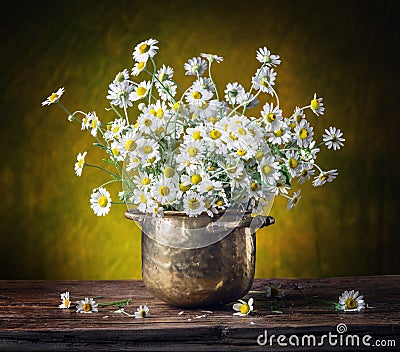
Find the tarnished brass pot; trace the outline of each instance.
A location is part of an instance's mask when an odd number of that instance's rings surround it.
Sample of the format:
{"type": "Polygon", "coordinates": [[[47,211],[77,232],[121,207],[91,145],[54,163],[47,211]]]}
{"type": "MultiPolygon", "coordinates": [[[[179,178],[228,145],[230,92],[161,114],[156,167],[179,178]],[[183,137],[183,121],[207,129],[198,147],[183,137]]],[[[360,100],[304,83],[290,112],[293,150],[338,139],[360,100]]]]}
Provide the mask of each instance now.
{"type": "Polygon", "coordinates": [[[139,222],[142,228],[142,275],[144,283],[149,292],[158,298],[169,304],[182,307],[208,307],[226,304],[241,298],[248,293],[253,283],[255,268],[256,242],[255,230],[274,223],[274,218],[267,216],[259,216],[252,219],[249,214],[230,216],[226,213],[217,215],[212,218],[205,214],[191,218],[182,212],[175,211],[165,212],[164,218],[157,218],[138,213],[131,210],[124,213],[127,218],[139,222]]]}

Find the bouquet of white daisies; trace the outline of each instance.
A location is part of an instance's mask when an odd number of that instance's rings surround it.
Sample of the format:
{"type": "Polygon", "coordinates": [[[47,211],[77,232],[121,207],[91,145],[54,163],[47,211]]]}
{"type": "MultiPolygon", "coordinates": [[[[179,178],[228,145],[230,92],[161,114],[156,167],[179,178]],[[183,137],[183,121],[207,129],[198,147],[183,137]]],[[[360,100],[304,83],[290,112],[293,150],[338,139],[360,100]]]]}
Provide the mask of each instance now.
{"type": "Polygon", "coordinates": [[[221,63],[224,59],[216,55],[202,53],[199,57],[193,57],[184,64],[185,74],[193,77],[193,83],[186,89],[180,87],[174,79],[174,69],[165,65],[157,67],[155,59],[158,49],[158,40],[150,39],[136,45],[132,53],[134,64],[132,68],[122,70],[109,85],[107,98],[115,119],[106,123],[93,112],[69,111],[60,101],[64,88],[59,89],[45,100],[42,105],[58,104],[67,114],[70,121],[79,121],[82,129],[90,132],[96,141],[94,145],[103,149],[108,156],[103,166],[93,165],[86,162],[87,152],[79,153],[75,165],[75,174],[80,177],[84,167],[96,167],[110,175],[111,180],[95,188],[90,197],[91,207],[96,215],[100,216],[108,214],[113,203],[124,203],[140,212],[162,216],[165,209],[182,211],[192,218],[206,212],[210,217],[236,204],[245,204],[245,209],[255,216],[263,213],[277,195],[288,198],[288,208],[295,206],[300,199],[300,190],[295,191],[293,185],[294,180],[301,184],[309,180],[316,187],[332,181],[338,174],[337,169],[325,170],[316,164],[316,158],[321,146],[336,150],[343,146],[344,138],[342,132],[334,127],[327,128],[318,145],[314,139],[313,128],[305,117],[308,110],[317,116],[324,114],[323,99],[314,94],[308,105],[294,108],[292,115],[284,116],[274,87],[277,74],[274,68],[281,63],[279,55],[274,55],[265,47],[257,50],[256,57],[261,64],[252,78],[248,91],[238,82],[227,83],[222,96],[218,90],[211,74],[212,63],[221,63]],[[118,196],[118,201],[113,201],[106,187],[111,182],[121,182],[123,187],[118,196]],[[259,105],[259,94],[267,94],[271,101],[265,103],[256,113],[253,109],[259,105]],[[129,110],[137,103],[136,117],[129,110]],[[146,78],[137,83],[133,78],[140,75],[146,78]]]}

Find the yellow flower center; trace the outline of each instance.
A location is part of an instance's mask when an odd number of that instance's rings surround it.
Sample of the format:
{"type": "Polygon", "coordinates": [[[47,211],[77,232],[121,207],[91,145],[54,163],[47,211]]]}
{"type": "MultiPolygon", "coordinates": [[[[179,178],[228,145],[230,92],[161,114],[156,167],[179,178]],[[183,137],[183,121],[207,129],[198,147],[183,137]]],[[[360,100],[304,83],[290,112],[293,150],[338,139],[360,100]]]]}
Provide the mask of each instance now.
{"type": "Polygon", "coordinates": [[[315,110],[319,107],[319,103],[317,99],[312,99],[311,102],[311,108],[315,110]]]}
{"type": "Polygon", "coordinates": [[[194,157],[196,156],[198,152],[197,148],[193,147],[189,147],[191,148],[188,148],[188,153],[190,157],[194,157]]]}
{"type": "Polygon", "coordinates": [[[164,114],[164,110],[161,108],[157,110],[156,115],[159,119],[163,118],[164,114]]]}
{"type": "Polygon", "coordinates": [[[85,303],[84,305],[83,303],[82,309],[86,312],[90,312],[92,307],[91,308],[91,304],[87,303],[85,303]]]}
{"type": "Polygon", "coordinates": [[[135,141],[131,140],[127,140],[125,144],[125,150],[132,151],[136,149],[136,145],[137,146],[135,141]]]}
{"type": "Polygon", "coordinates": [[[119,82],[123,82],[125,79],[124,75],[122,74],[124,73],[119,73],[116,78],[117,81],[119,82]]]}
{"type": "Polygon", "coordinates": [[[80,159],[78,162],[78,167],[81,168],[82,168],[82,167],[84,163],[84,159],[80,159]]]}
{"type": "Polygon", "coordinates": [[[199,200],[195,198],[191,198],[188,202],[188,205],[189,209],[194,210],[198,209],[200,205],[199,200]]]}
{"type": "Polygon", "coordinates": [[[246,150],[242,149],[238,149],[237,152],[237,153],[239,156],[243,156],[247,153],[246,150]]]}
{"type": "Polygon", "coordinates": [[[65,307],[68,307],[69,303],[69,299],[65,299],[64,304],[65,307]]]}
{"type": "Polygon", "coordinates": [[[141,181],[142,185],[149,185],[150,183],[150,179],[146,177],[144,177],[141,181]]]}
{"type": "Polygon", "coordinates": [[[153,148],[149,145],[144,145],[142,149],[145,154],[150,154],[153,150],[153,148]]]}
{"type": "Polygon", "coordinates": [[[266,119],[269,123],[273,123],[276,119],[276,115],[273,113],[269,113],[266,115],[266,119]]]}
{"type": "Polygon", "coordinates": [[[259,187],[258,183],[257,182],[253,182],[250,187],[252,191],[257,191],[259,187]]]}
{"type": "Polygon", "coordinates": [[[270,166],[271,165],[266,165],[264,166],[263,166],[262,170],[265,175],[269,175],[271,173],[272,169],[270,166]]]}
{"type": "Polygon", "coordinates": [[[168,178],[172,178],[175,174],[175,170],[171,167],[169,166],[165,168],[164,172],[163,172],[165,177],[168,178]]]}
{"type": "Polygon", "coordinates": [[[323,174],[320,176],[319,177],[322,181],[326,181],[328,179],[328,175],[327,174],[323,174]]]}
{"type": "Polygon", "coordinates": [[[193,139],[196,140],[200,140],[202,138],[201,135],[200,131],[195,131],[193,134],[193,139]]]}
{"type": "Polygon", "coordinates": [[[140,54],[144,54],[144,53],[148,52],[148,51],[150,48],[148,44],[146,43],[144,43],[139,46],[139,50],[140,54]]]}
{"type": "Polygon", "coordinates": [[[194,185],[198,184],[202,181],[202,177],[198,174],[196,174],[191,177],[191,181],[194,185]]]}
{"type": "Polygon", "coordinates": [[[50,101],[53,102],[59,98],[59,95],[55,93],[52,93],[50,97],[49,98],[50,101]]]}
{"type": "Polygon", "coordinates": [[[98,203],[99,205],[104,208],[105,207],[107,206],[108,202],[108,200],[106,196],[101,196],[100,198],[99,196],[98,203]]]}
{"type": "Polygon", "coordinates": [[[140,70],[142,70],[145,66],[145,62],[139,62],[137,65],[137,69],[140,70]]]}
{"type": "Polygon", "coordinates": [[[299,134],[300,139],[306,139],[309,135],[309,133],[307,129],[303,128],[299,131],[298,135],[299,134]]]}
{"type": "Polygon", "coordinates": [[[118,133],[118,132],[120,128],[119,126],[114,126],[114,129],[113,127],[112,131],[114,134],[118,133]]]}
{"type": "Polygon", "coordinates": [[[91,122],[91,126],[92,128],[96,128],[97,126],[97,121],[93,119],[91,122]]]}
{"type": "Polygon", "coordinates": [[[241,135],[245,136],[247,133],[245,129],[241,128],[239,128],[237,132],[241,135]]]}
{"type": "Polygon", "coordinates": [[[278,129],[280,130],[274,131],[274,135],[277,137],[281,137],[283,134],[283,133],[282,129],[278,129]]]}
{"type": "Polygon", "coordinates": [[[145,310],[141,310],[140,313],[139,313],[142,318],[145,318],[146,316],[146,311],[145,310]]]}
{"type": "Polygon", "coordinates": [[[215,140],[221,137],[221,132],[215,129],[214,129],[210,131],[210,137],[215,140]]]}
{"type": "Polygon", "coordinates": [[[256,154],[255,158],[259,161],[263,158],[264,154],[262,151],[258,151],[256,154]]]}
{"type": "Polygon", "coordinates": [[[143,122],[146,127],[150,127],[152,124],[152,120],[150,119],[145,119],[144,122],[143,122]]]}
{"type": "Polygon", "coordinates": [[[353,309],[357,308],[358,305],[356,300],[353,298],[350,297],[346,299],[345,304],[346,309],[353,309]]]}
{"type": "Polygon", "coordinates": [[[200,92],[196,91],[195,90],[192,94],[192,96],[193,98],[199,100],[197,99],[201,99],[202,95],[200,92]]]}
{"type": "Polygon", "coordinates": [[[209,123],[210,122],[214,124],[218,121],[219,121],[219,119],[213,116],[212,115],[209,119],[209,123]]]}
{"type": "Polygon", "coordinates": [[[147,203],[147,200],[144,194],[141,194],[140,199],[141,203],[147,203]]]}
{"type": "Polygon", "coordinates": [[[213,191],[215,188],[215,186],[214,185],[210,185],[206,187],[206,191],[209,192],[213,191]]]}
{"type": "Polygon", "coordinates": [[[245,303],[241,305],[240,308],[240,312],[243,314],[248,314],[250,310],[250,308],[248,304],[246,303],[245,303]]]}
{"type": "Polygon", "coordinates": [[[265,86],[263,87],[268,87],[269,85],[269,77],[267,76],[263,76],[261,80],[261,85],[265,86]]]}
{"type": "Polygon", "coordinates": [[[222,201],[224,200],[220,199],[216,201],[216,205],[221,206],[225,203],[222,201]]]}
{"type": "Polygon", "coordinates": [[[181,112],[183,108],[181,102],[179,101],[175,102],[173,105],[173,109],[177,112],[181,112]]]}
{"type": "Polygon", "coordinates": [[[182,183],[181,182],[179,187],[182,192],[185,192],[191,188],[191,185],[185,185],[182,183]]]}
{"type": "Polygon", "coordinates": [[[147,89],[144,87],[138,87],[137,90],[137,95],[140,97],[145,96],[147,92],[147,89]]]}
{"type": "Polygon", "coordinates": [[[295,169],[298,165],[298,160],[294,158],[290,158],[288,161],[289,167],[295,169]]]}
{"type": "Polygon", "coordinates": [[[170,192],[170,190],[168,186],[161,186],[159,189],[159,194],[163,196],[168,196],[170,192]]]}
{"type": "Polygon", "coordinates": [[[232,140],[236,140],[239,138],[237,137],[231,132],[229,136],[232,140]]]}
{"type": "Polygon", "coordinates": [[[114,156],[118,156],[120,154],[119,150],[115,147],[116,148],[112,148],[112,152],[114,156]]]}
{"type": "Polygon", "coordinates": [[[230,166],[228,166],[226,170],[227,172],[231,173],[235,173],[237,171],[237,167],[232,165],[230,166]]]}

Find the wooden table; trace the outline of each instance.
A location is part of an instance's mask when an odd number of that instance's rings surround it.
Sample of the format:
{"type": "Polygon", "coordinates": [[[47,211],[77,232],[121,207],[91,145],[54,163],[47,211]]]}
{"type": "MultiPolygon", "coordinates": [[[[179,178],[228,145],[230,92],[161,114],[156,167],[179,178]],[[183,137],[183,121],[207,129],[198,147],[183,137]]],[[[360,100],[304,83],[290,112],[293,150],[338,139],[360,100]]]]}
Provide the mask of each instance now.
{"type": "Polygon", "coordinates": [[[400,275],[390,276],[356,277],[320,279],[256,279],[250,293],[245,298],[254,297],[256,313],[243,317],[233,316],[232,304],[214,309],[183,309],[165,304],[148,293],[141,281],[0,281],[0,351],[89,351],[121,351],[125,350],[140,351],[260,351],[274,350],[285,351],[313,351],[378,350],[376,345],[386,345],[382,350],[400,350],[400,275]],[[114,306],[99,307],[99,313],[87,314],[77,314],[75,308],[59,309],[60,293],[68,291],[72,297],[85,297],[102,296],[95,300],[100,303],[131,299],[131,303],[124,309],[132,314],[140,304],[148,304],[152,317],[143,319],[137,319],[115,312],[118,308],[114,306]],[[360,290],[368,306],[362,313],[345,313],[331,310],[328,302],[336,302],[343,290],[360,290]],[[271,285],[278,280],[285,294],[284,298],[267,298],[263,292],[265,285],[271,285]],[[314,343],[322,345],[314,347],[314,343]]]}

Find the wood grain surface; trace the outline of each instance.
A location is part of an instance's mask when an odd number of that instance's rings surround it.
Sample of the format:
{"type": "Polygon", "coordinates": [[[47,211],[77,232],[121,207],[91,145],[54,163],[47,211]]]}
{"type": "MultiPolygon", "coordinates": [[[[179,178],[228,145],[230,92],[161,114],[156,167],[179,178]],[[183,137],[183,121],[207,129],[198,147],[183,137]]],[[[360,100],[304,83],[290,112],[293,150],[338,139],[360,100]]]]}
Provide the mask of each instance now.
{"type": "Polygon", "coordinates": [[[319,350],[376,350],[376,346],[332,346],[327,343],[320,347],[304,346],[280,346],[276,340],[266,346],[259,346],[256,339],[267,331],[268,336],[285,334],[287,338],[294,334],[301,338],[305,334],[313,334],[318,339],[330,333],[338,335],[337,324],[346,324],[347,334],[356,334],[361,338],[367,334],[373,336],[369,343],[374,344],[378,340],[391,345],[384,350],[395,350],[393,344],[400,346],[400,276],[355,277],[320,279],[256,279],[251,291],[244,299],[253,298],[255,312],[245,317],[233,316],[232,304],[205,310],[199,309],[190,310],[168,305],[153,297],[139,281],[0,281],[0,351],[22,350],[33,351],[85,351],[89,350],[102,351],[132,350],[139,351],[204,351],[319,350]],[[73,302],[79,298],[96,296],[96,302],[101,303],[131,299],[131,303],[124,309],[132,315],[138,306],[147,303],[151,313],[151,318],[137,319],[115,312],[118,308],[114,306],[99,307],[99,312],[91,314],[77,314],[73,303],[70,309],[59,309],[60,293],[69,291],[73,302]],[[343,290],[359,290],[364,297],[368,307],[361,313],[344,313],[330,309],[330,302],[336,302],[343,290]],[[285,296],[281,298],[267,298],[263,291],[265,286],[270,286],[280,282],[285,296]]]}

